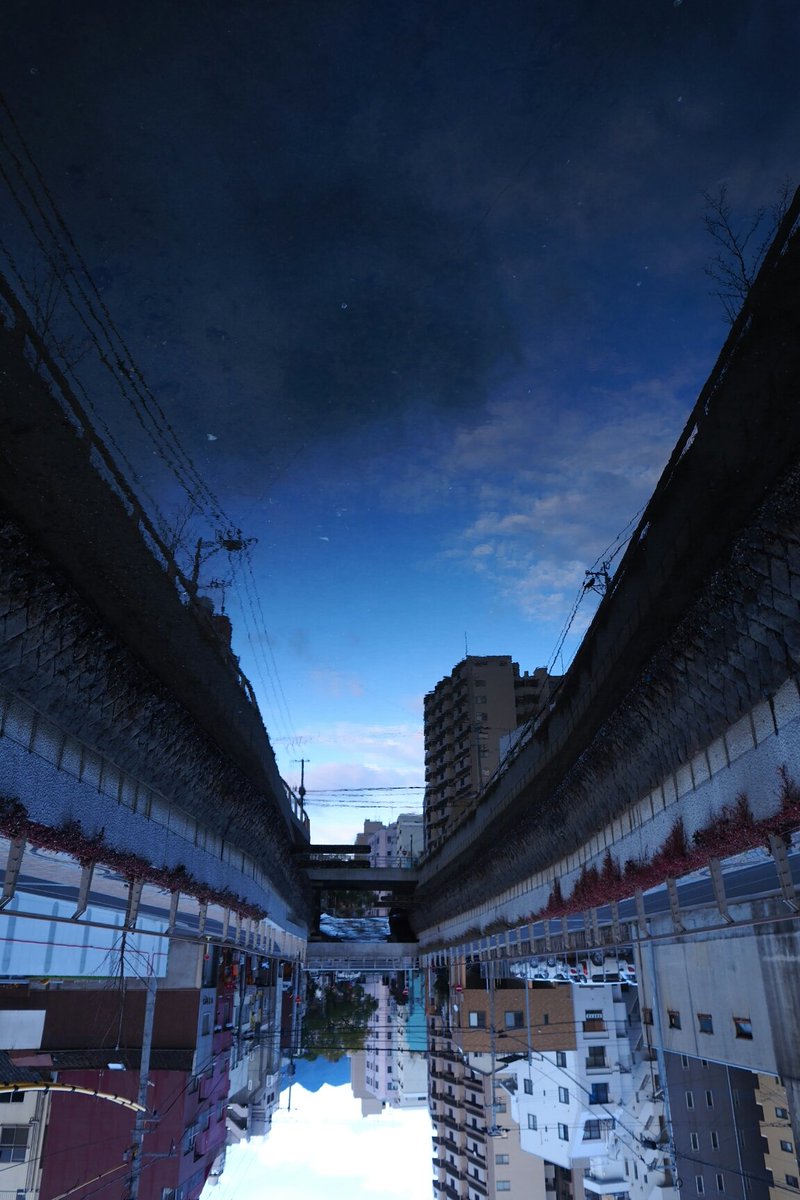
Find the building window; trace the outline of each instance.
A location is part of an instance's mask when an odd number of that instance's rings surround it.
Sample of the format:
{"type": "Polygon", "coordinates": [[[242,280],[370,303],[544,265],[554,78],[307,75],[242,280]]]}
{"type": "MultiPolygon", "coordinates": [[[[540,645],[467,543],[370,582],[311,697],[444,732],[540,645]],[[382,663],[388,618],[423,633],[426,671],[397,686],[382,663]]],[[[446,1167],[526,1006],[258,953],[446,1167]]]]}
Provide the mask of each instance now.
{"type": "Polygon", "coordinates": [[[714,1103],[713,1096],[713,1092],[710,1090],[706,1090],[705,1093],[706,1103],[708,1107],[713,1107],[714,1103]]]}
{"type": "Polygon", "coordinates": [[[797,1189],[800,1185],[798,1181],[798,1177],[792,1174],[786,1174],[785,1178],[786,1184],[790,1187],[797,1189]]]}
{"type": "Polygon", "coordinates": [[[609,1101],[609,1088],[607,1083],[594,1083],[591,1088],[588,1100],[590,1105],[597,1104],[607,1104],[609,1101]]]}
{"type": "Polygon", "coordinates": [[[499,1114],[507,1113],[507,1106],[505,1102],[501,1102],[494,1105],[494,1111],[499,1114]]]}
{"type": "Polygon", "coordinates": [[[781,1150],[788,1153],[793,1153],[793,1144],[791,1141],[781,1140],[780,1143],[781,1150]]]}
{"type": "Polygon", "coordinates": [[[584,1125],[583,1140],[599,1140],[601,1133],[601,1124],[599,1120],[587,1120],[584,1125]]]}
{"type": "Polygon", "coordinates": [[[705,1034],[713,1034],[713,1022],[712,1015],[707,1013],[698,1013],[697,1016],[699,1032],[705,1034]]]}
{"type": "Polygon", "coordinates": [[[567,1125],[563,1123],[558,1123],[558,1135],[560,1140],[569,1141],[569,1134],[567,1125]]]}
{"type": "Polygon", "coordinates": [[[569,1104],[569,1090],[561,1085],[558,1090],[559,1101],[564,1104],[569,1104]]]}
{"type": "Polygon", "coordinates": [[[717,1131],[711,1131],[710,1137],[712,1149],[717,1150],[719,1149],[719,1137],[717,1131]]]}
{"type": "Polygon", "coordinates": [[[680,1012],[676,1010],[668,1010],[668,1027],[671,1029],[681,1029],[681,1023],[680,1012]]]}
{"type": "Polygon", "coordinates": [[[532,1095],[533,1093],[533,1087],[532,1080],[526,1077],[523,1081],[523,1089],[525,1094],[532,1095]]]}
{"type": "Polygon", "coordinates": [[[775,1110],[776,1116],[779,1119],[788,1120],[789,1116],[788,1110],[783,1107],[776,1106],[775,1110]]]}
{"type": "Polygon", "coordinates": [[[567,1064],[566,1053],[562,1051],[556,1051],[556,1063],[557,1067],[562,1068],[566,1068],[567,1064]]]}
{"type": "Polygon", "coordinates": [[[524,1022],[524,1017],[523,1013],[520,1009],[519,1011],[506,1011],[504,1015],[505,1028],[523,1028],[524,1022]]]}
{"type": "Polygon", "coordinates": [[[750,1018],[733,1017],[733,1021],[735,1030],[735,1036],[740,1039],[749,1040],[753,1040],[752,1024],[750,1018]]]}
{"type": "Polygon", "coordinates": [[[724,1192],[725,1190],[724,1175],[721,1173],[716,1173],[716,1187],[719,1192],[724,1192]]]}
{"type": "Polygon", "coordinates": [[[529,1130],[537,1130],[538,1124],[537,1115],[529,1113],[527,1117],[527,1124],[529,1130]]]}
{"type": "Polygon", "coordinates": [[[681,1053],[681,1065],[683,1069],[688,1069],[689,1065],[689,1060],[687,1055],[681,1053]]]}
{"type": "Polygon", "coordinates": [[[509,1154],[496,1154],[495,1159],[496,1165],[507,1165],[509,1162],[509,1154]]]}
{"type": "Polygon", "coordinates": [[[24,1093],[21,1091],[0,1092],[0,1103],[22,1103],[24,1099],[24,1093]]]}
{"type": "Polygon", "coordinates": [[[0,1131],[0,1163],[13,1163],[25,1161],[27,1151],[29,1126],[1,1126],[0,1131]]]}
{"type": "Polygon", "coordinates": [[[511,1185],[510,1181],[506,1180],[496,1180],[496,1191],[511,1191],[511,1185]]]}
{"type": "Polygon", "coordinates": [[[698,1195],[704,1195],[704,1183],[702,1175],[696,1175],[695,1178],[696,1191],[698,1195]]]}
{"type": "Polygon", "coordinates": [[[605,1047],[601,1046],[591,1046],[587,1048],[587,1068],[602,1068],[606,1067],[605,1047]]]}
{"type": "Polygon", "coordinates": [[[699,1151],[699,1136],[697,1132],[690,1132],[690,1146],[693,1151],[699,1151]]]}
{"type": "Polygon", "coordinates": [[[470,1028],[486,1028],[486,1016],[485,1012],[479,1011],[470,1011],[468,1014],[468,1023],[470,1028]]]}
{"type": "Polygon", "coordinates": [[[685,1093],[685,1097],[686,1107],[689,1109],[694,1109],[694,1104],[693,1093],[688,1090],[685,1093]]]}

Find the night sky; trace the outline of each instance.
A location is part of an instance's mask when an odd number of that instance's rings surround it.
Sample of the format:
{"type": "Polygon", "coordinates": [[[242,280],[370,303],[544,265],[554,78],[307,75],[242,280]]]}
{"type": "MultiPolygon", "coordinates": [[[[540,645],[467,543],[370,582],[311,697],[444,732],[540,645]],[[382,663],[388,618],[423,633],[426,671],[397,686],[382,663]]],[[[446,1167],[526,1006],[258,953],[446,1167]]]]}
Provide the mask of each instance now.
{"type": "MultiPolygon", "coordinates": [[[[309,788],[422,784],[421,695],[469,651],[512,654],[527,670],[548,662],[586,570],[643,506],[726,334],[724,314],[702,269],[713,253],[703,222],[703,194],[725,184],[738,216],[772,203],[784,178],[798,182],[797,52],[800,17],[795,0],[572,0],[480,3],[284,0],[280,3],[10,3],[4,5],[0,163],[19,192],[13,115],[112,317],[172,427],[232,522],[253,538],[253,578],[225,594],[244,668],[253,679],[285,778],[298,782],[297,757],[307,757],[309,788]]],[[[163,451],[157,453],[85,339],[61,290],[53,323],[98,411],[169,526],[178,524],[187,501],[163,451]]],[[[38,244],[0,179],[1,269],[41,297],[52,274],[53,242],[38,244]]],[[[215,521],[196,512],[184,531],[186,544],[214,532],[215,521]]],[[[233,570],[219,554],[204,566],[205,581],[233,570]]],[[[324,838],[331,809],[319,807],[315,832],[324,838]]],[[[579,633],[592,613],[587,599],[572,630],[579,633]]]]}

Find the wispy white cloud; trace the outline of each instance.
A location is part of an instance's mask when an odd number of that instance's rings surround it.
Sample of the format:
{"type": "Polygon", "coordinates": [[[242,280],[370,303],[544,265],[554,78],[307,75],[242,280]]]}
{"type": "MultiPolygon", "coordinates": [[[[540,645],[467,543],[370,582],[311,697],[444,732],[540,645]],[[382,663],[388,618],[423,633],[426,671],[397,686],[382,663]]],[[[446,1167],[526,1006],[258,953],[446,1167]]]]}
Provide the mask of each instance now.
{"type": "Polygon", "coordinates": [[[696,381],[691,370],[682,368],[668,378],[625,380],[618,364],[618,386],[588,386],[568,406],[541,387],[523,395],[501,397],[487,404],[480,420],[462,426],[437,453],[431,486],[415,471],[414,504],[436,503],[431,497],[445,490],[465,518],[440,553],[442,558],[486,579],[502,599],[514,605],[533,621],[561,624],[584,580],[584,574],[648,500],[688,411],[696,381]]]}

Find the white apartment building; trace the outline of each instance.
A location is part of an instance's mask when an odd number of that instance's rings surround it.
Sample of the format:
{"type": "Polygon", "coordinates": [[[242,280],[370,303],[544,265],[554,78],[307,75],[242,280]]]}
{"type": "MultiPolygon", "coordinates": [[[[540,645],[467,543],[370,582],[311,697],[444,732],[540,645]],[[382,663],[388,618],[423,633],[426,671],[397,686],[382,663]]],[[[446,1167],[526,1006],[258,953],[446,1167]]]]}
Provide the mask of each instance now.
{"type": "Polygon", "coordinates": [[[664,1109],[660,1082],[653,1054],[641,1045],[639,1023],[632,1030],[625,997],[619,984],[595,986],[572,986],[575,1006],[576,1049],[538,1053],[513,1066],[512,1109],[520,1127],[522,1149],[579,1176],[588,1200],[679,1200],[669,1172],[666,1143],[662,1139],[664,1109]]]}
{"type": "Polygon", "coordinates": [[[7,1196],[13,1196],[18,1200],[37,1200],[40,1192],[42,1167],[41,1162],[42,1148],[53,1094],[31,1091],[9,1092],[2,1093],[1,1097],[4,1102],[0,1108],[0,1160],[3,1164],[3,1193],[7,1196]]]}
{"type": "Polygon", "coordinates": [[[407,862],[410,868],[414,860],[423,850],[424,828],[422,813],[403,813],[395,821],[387,825],[377,821],[367,820],[364,824],[364,830],[356,836],[356,845],[370,845],[370,862],[372,866],[394,865],[399,862],[407,862]]]}
{"type": "Polygon", "coordinates": [[[405,1108],[426,1106],[428,1097],[428,1067],[426,1054],[410,1048],[406,1034],[408,1007],[398,1005],[392,996],[389,985],[379,978],[365,985],[365,992],[377,999],[378,1007],[370,1016],[364,1050],[364,1088],[382,1104],[405,1108]]]}

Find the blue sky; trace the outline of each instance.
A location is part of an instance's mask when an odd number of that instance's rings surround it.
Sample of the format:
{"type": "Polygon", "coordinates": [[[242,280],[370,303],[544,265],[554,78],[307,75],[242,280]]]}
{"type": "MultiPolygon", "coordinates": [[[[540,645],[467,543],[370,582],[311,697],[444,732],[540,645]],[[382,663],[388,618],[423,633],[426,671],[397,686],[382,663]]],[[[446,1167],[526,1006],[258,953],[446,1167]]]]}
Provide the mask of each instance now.
{"type": "MultiPolygon", "coordinates": [[[[304,756],[316,837],[351,837],[366,808],[315,804],[314,789],[419,786],[423,783],[421,704],[424,693],[469,650],[511,654],[525,670],[548,663],[585,572],[644,504],[726,334],[723,314],[703,270],[713,252],[703,225],[703,193],[727,186],[737,220],[773,200],[783,179],[797,180],[800,133],[792,54],[800,24],[794,0],[614,0],[610,1],[502,0],[492,5],[302,1],[291,5],[168,6],[149,0],[128,8],[10,1],[0,55],[5,96],[107,307],[159,404],[161,417],[133,412],[129,387],[101,366],[62,291],[53,328],[76,357],[75,373],[167,530],[178,525],[188,500],[176,477],[173,432],[227,516],[218,519],[201,501],[184,531],[187,564],[195,541],[231,524],[254,539],[250,583],[240,563],[209,558],[200,579],[218,601],[222,578],[237,651],[254,684],[284,777],[296,786],[304,756]]],[[[20,291],[41,292],[52,259],[63,273],[64,241],[39,228],[38,244],[7,191],[0,198],[8,256],[1,263],[20,291]]],[[[373,793],[373,810],[387,816],[420,803],[418,792],[373,793]]],[[[592,614],[590,597],[580,608],[563,662],[592,614]]],[[[4,112],[0,129],[25,156],[4,112]]]]}

